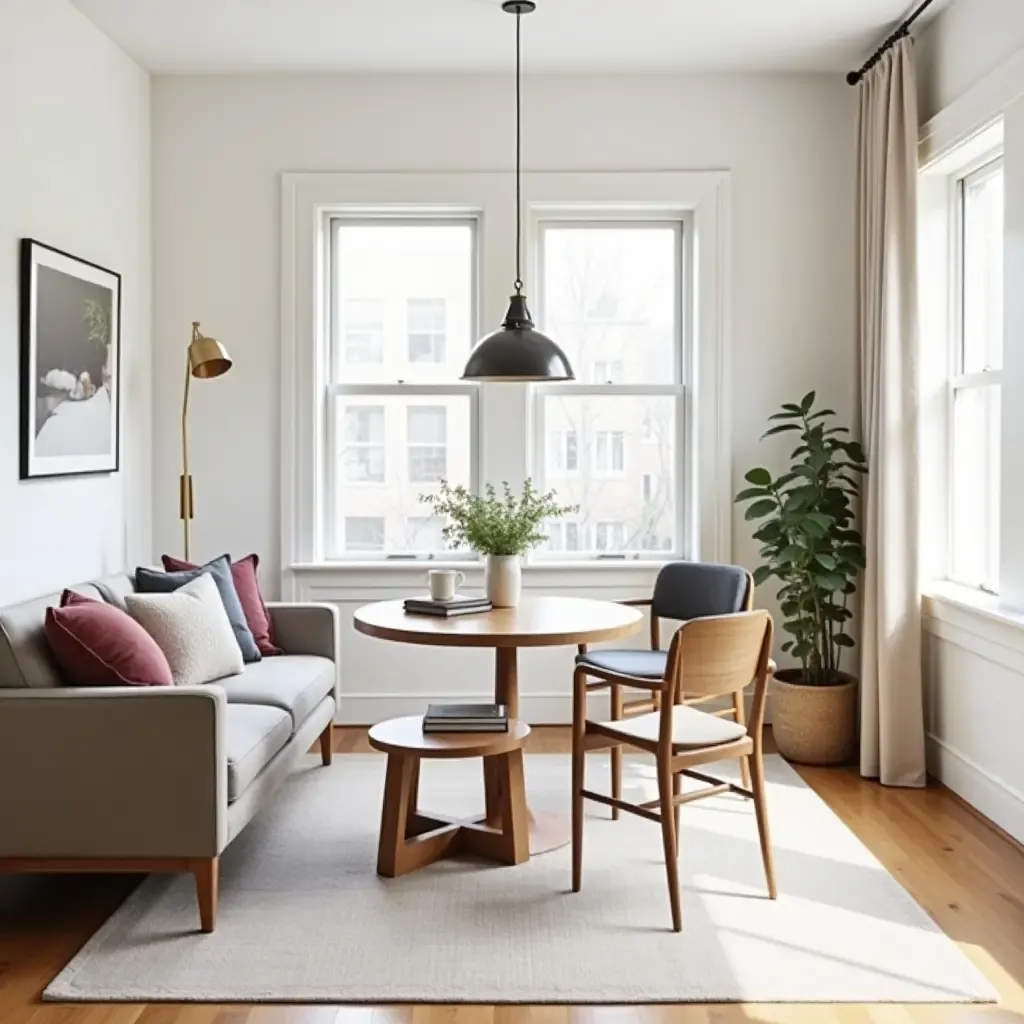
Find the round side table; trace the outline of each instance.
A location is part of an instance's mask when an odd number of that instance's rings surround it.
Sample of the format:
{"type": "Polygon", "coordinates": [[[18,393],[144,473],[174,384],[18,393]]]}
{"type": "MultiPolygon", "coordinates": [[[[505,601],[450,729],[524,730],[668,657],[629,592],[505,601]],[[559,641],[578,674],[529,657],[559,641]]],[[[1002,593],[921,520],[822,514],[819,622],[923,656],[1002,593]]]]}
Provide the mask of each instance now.
{"type": "Polygon", "coordinates": [[[387,720],[369,729],[369,745],[388,755],[377,860],[377,874],[394,878],[458,853],[469,853],[505,864],[516,865],[530,859],[530,837],[524,785],[522,744],[531,730],[526,723],[511,718],[508,733],[460,733],[424,734],[422,715],[387,720]],[[484,776],[493,795],[485,819],[459,819],[418,810],[419,767],[422,758],[478,758],[483,758],[484,776]]]}

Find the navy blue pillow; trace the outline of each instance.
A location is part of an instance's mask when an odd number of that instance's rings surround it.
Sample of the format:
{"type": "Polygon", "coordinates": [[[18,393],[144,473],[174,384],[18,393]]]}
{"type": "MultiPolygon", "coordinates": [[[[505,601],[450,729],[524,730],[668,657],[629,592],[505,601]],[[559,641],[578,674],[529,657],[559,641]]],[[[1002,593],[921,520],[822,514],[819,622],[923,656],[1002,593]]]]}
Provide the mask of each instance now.
{"type": "Polygon", "coordinates": [[[135,574],[136,589],[141,593],[170,593],[201,575],[208,573],[213,577],[238,644],[242,653],[244,662],[248,663],[260,661],[262,656],[247,623],[231,572],[229,556],[225,554],[195,569],[167,572],[141,567],[137,568],[135,574]]]}

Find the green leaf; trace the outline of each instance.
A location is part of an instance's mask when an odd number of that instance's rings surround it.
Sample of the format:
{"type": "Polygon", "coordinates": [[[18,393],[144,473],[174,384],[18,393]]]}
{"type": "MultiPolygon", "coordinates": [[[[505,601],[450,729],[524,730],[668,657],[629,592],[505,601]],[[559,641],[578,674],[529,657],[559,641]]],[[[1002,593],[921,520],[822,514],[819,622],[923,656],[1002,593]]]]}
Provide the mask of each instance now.
{"type": "Polygon", "coordinates": [[[835,570],[837,565],[837,561],[835,557],[826,553],[815,553],[815,561],[826,570],[835,570]]]}
{"type": "Polygon", "coordinates": [[[755,488],[747,488],[737,494],[735,498],[736,502],[746,501],[756,498],[768,496],[771,492],[768,489],[761,487],[755,488]]]}
{"type": "Polygon", "coordinates": [[[832,639],[834,644],[841,647],[851,648],[855,646],[855,641],[849,636],[845,634],[839,634],[832,637],[832,639]]]}
{"type": "Polygon", "coordinates": [[[800,409],[794,406],[785,411],[774,414],[768,417],[770,421],[798,418],[803,418],[800,409]]]}
{"type": "Polygon", "coordinates": [[[745,519],[750,520],[764,517],[774,512],[777,508],[777,504],[774,499],[761,499],[748,507],[745,513],[745,519]]]}
{"type": "Polygon", "coordinates": [[[745,474],[744,479],[755,486],[766,487],[770,485],[772,481],[771,475],[767,469],[758,467],[750,470],[745,474]]]}
{"type": "Polygon", "coordinates": [[[770,436],[785,432],[794,431],[799,431],[801,427],[795,424],[784,424],[773,427],[766,431],[761,436],[762,440],[770,436]]]}
{"type": "Polygon", "coordinates": [[[813,420],[825,417],[837,415],[834,409],[827,408],[826,409],[818,411],[808,417],[809,420],[813,420]]]}
{"type": "Polygon", "coordinates": [[[772,570],[769,566],[763,565],[756,568],[753,574],[755,585],[760,586],[764,584],[769,579],[772,574],[772,570]]]}
{"type": "Polygon", "coordinates": [[[805,414],[810,412],[815,400],[816,395],[815,391],[809,391],[802,399],[800,403],[800,411],[805,414]]]}

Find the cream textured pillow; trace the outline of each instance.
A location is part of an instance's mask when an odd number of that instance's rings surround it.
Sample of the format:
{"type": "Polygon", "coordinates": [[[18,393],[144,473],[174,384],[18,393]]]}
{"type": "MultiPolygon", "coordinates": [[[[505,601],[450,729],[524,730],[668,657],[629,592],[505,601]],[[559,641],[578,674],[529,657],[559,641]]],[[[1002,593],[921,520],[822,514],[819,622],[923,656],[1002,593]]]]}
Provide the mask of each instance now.
{"type": "Polygon", "coordinates": [[[128,612],[152,636],[167,658],[175,685],[194,685],[241,673],[244,667],[242,654],[215,582],[207,572],[174,591],[166,594],[129,594],[125,599],[128,612]]]}

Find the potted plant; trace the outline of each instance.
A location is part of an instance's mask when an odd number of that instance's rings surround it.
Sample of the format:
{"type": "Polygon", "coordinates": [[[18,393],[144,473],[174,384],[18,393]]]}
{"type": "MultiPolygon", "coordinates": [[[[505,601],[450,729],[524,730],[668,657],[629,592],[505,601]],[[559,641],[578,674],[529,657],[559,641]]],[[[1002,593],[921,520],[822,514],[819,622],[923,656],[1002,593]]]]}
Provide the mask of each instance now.
{"type": "Polygon", "coordinates": [[[471,494],[463,485],[452,487],[443,479],[438,493],[421,495],[420,500],[431,506],[436,515],[446,517],[448,522],[443,531],[446,542],[453,548],[470,548],[485,556],[485,584],[487,597],[495,607],[516,607],[521,591],[521,556],[531,548],[548,539],[541,529],[544,521],[577,512],[579,506],[561,506],[556,503],[554,490],[541,494],[534,489],[531,478],[527,478],[517,499],[506,480],[502,482],[503,496],[499,498],[493,485],[487,484],[484,496],[471,494]]]}
{"type": "Polygon", "coordinates": [[[848,428],[833,425],[834,410],[814,408],[815,392],[810,392],[798,403],[786,403],[770,419],[777,422],[762,437],[785,433],[800,436],[789,470],[776,478],[765,468],[753,468],[744,477],[751,486],[737,494],[736,502],[749,502],[745,519],[761,521],[753,536],[762,544],[760,555],[765,561],[753,574],[758,586],[774,576],[782,583],[778,593],[785,631],[792,637],[780,649],[800,662],[800,667],[776,671],[772,688],[772,725],[778,749],[788,760],[810,764],[838,764],[849,760],[854,752],[857,718],[857,679],[841,669],[842,654],[855,646],[846,629],[852,616],[848,603],[865,562],[864,544],[855,524],[854,503],[859,494],[859,480],[868,470],[860,443],[847,439],[848,428]]]}

